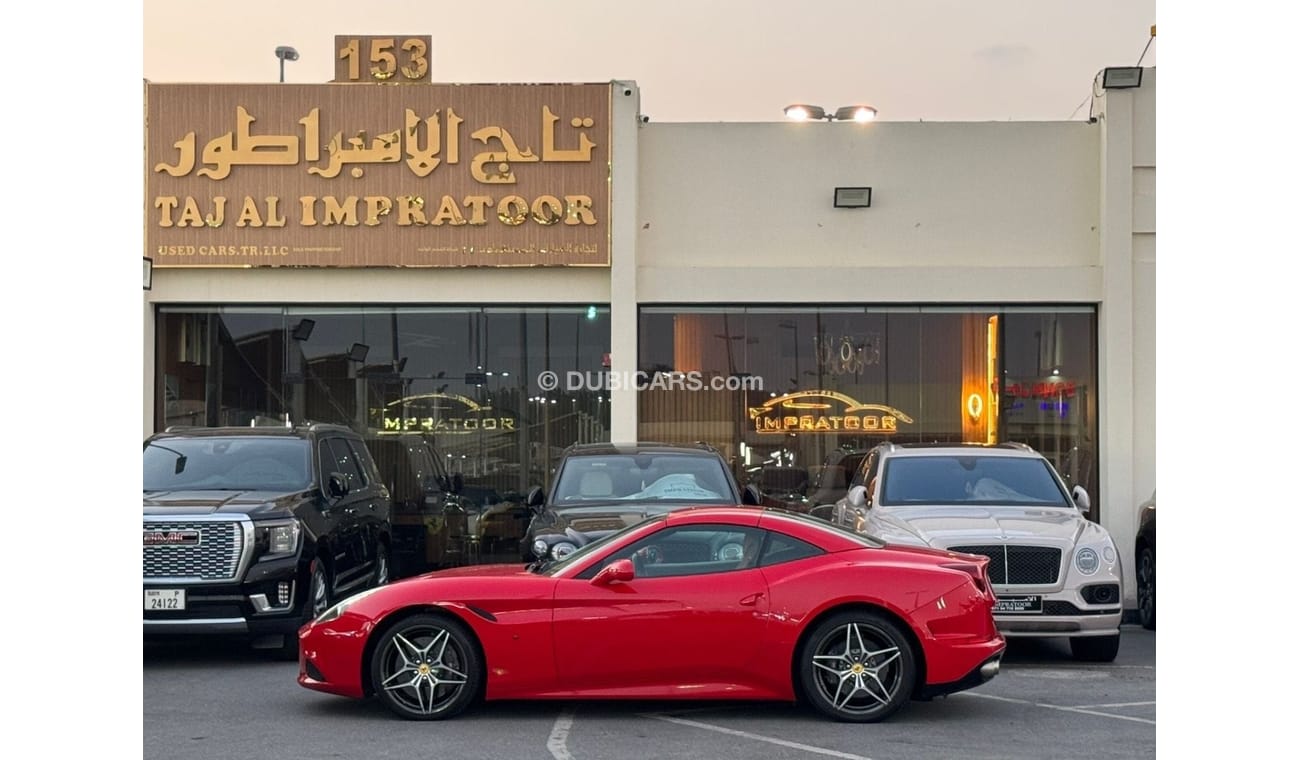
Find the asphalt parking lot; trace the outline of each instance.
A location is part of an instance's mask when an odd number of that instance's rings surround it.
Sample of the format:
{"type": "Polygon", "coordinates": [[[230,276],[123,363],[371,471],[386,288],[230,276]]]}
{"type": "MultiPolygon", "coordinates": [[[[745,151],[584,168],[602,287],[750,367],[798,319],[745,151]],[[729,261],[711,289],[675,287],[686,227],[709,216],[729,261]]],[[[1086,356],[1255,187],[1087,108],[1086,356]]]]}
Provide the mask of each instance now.
{"type": "Polygon", "coordinates": [[[914,702],[882,724],[860,725],[830,722],[808,708],[764,703],[600,702],[512,702],[481,705],[455,719],[434,724],[397,720],[375,701],[356,702],[303,689],[296,684],[296,667],[229,642],[144,645],[144,758],[251,758],[531,758],[566,760],[637,758],[829,758],[884,760],[959,757],[965,760],[1023,758],[1151,758],[1156,754],[1156,633],[1125,625],[1119,656],[1113,664],[1074,663],[1064,642],[1012,639],[999,676],[977,689],[930,702],[914,702]]]}

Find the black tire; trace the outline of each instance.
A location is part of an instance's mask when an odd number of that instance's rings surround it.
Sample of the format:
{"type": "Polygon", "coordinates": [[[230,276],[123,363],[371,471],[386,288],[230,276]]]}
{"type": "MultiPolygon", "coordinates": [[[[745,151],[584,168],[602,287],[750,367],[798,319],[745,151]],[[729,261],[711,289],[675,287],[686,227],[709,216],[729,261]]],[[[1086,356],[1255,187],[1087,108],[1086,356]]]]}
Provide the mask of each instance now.
{"type": "Polygon", "coordinates": [[[1120,639],[1120,634],[1115,634],[1108,636],[1075,637],[1070,639],[1070,646],[1072,655],[1075,660],[1091,662],[1112,662],[1118,654],[1120,639]]]}
{"type": "Polygon", "coordinates": [[[388,547],[383,541],[378,541],[376,548],[376,552],[375,565],[370,584],[372,588],[385,585],[391,580],[392,574],[392,569],[388,547]]]}
{"type": "Polygon", "coordinates": [[[914,689],[917,670],[915,656],[908,639],[895,623],[876,612],[853,610],[835,614],[818,624],[798,653],[798,670],[803,694],[812,705],[825,715],[839,721],[868,723],[882,720],[890,716],[909,700],[914,689]]]}
{"type": "Polygon", "coordinates": [[[373,691],[387,708],[400,717],[411,720],[442,720],[459,714],[476,698],[482,681],[483,667],[473,636],[464,625],[445,616],[426,614],[418,614],[404,618],[383,634],[375,647],[368,666],[373,691]]]}
{"type": "MultiPolygon", "coordinates": [[[[304,625],[309,622],[329,608],[330,601],[328,574],[321,560],[317,559],[312,561],[309,571],[309,579],[301,622],[304,625]]],[[[298,661],[298,632],[295,630],[284,634],[281,646],[276,652],[277,659],[298,661]]]]}
{"type": "Polygon", "coordinates": [[[1137,603],[1140,622],[1143,628],[1150,630],[1156,630],[1156,570],[1154,550],[1149,547],[1144,547],[1139,554],[1137,566],[1137,603]]]}

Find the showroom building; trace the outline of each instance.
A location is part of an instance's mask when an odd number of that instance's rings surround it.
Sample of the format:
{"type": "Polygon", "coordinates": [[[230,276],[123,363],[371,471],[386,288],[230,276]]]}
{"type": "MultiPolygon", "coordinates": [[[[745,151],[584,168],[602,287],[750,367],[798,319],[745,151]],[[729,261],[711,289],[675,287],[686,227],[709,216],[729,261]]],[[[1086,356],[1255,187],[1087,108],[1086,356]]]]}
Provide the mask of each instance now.
{"type": "Polygon", "coordinates": [[[1099,518],[1129,557],[1138,505],[1155,486],[1155,68],[1146,68],[1137,87],[1096,89],[1088,122],[894,122],[652,123],[641,117],[637,84],[420,86],[147,84],[146,252],[152,271],[144,298],[144,435],[174,425],[279,425],[306,420],[343,423],[373,435],[424,432],[471,487],[508,501],[547,481],[559,451],[576,441],[710,442],[732,463],[738,478],[778,495],[810,494],[846,454],[881,441],[1021,441],[1047,454],[1070,483],[1087,487],[1099,518]]]}

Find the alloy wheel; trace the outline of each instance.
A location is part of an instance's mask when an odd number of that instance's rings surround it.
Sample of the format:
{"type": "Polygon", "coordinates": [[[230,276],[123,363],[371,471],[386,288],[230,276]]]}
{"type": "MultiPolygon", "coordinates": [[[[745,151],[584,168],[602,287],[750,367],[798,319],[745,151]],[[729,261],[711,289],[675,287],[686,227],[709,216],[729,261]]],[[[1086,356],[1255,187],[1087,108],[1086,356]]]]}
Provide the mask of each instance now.
{"type": "Polygon", "coordinates": [[[812,686],[833,716],[842,719],[863,721],[877,719],[893,712],[905,698],[910,685],[910,651],[905,643],[892,631],[871,619],[854,619],[834,626],[818,638],[810,658],[812,686]]]}
{"type": "Polygon", "coordinates": [[[465,635],[454,625],[433,616],[419,616],[400,624],[380,641],[372,668],[374,687],[388,706],[403,717],[418,719],[435,719],[449,716],[458,712],[468,703],[477,689],[477,656],[465,635]]]}

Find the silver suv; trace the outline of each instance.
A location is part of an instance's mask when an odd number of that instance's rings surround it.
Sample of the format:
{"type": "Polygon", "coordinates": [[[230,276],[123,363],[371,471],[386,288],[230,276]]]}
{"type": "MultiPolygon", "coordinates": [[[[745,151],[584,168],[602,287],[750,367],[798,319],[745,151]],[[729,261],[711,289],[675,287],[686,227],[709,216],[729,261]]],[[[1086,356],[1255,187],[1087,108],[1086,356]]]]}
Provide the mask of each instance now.
{"type": "Polygon", "coordinates": [[[1084,516],[1091,509],[1087,492],[1078,485],[1071,492],[1048,459],[1024,444],[886,444],[875,447],[863,460],[853,486],[834,506],[832,521],[892,543],[925,546],[988,556],[991,560],[989,570],[998,599],[993,611],[999,630],[1007,637],[1068,637],[1074,658],[1087,661],[1112,661],[1118,653],[1123,594],[1120,558],[1109,532],[1084,516]]]}

